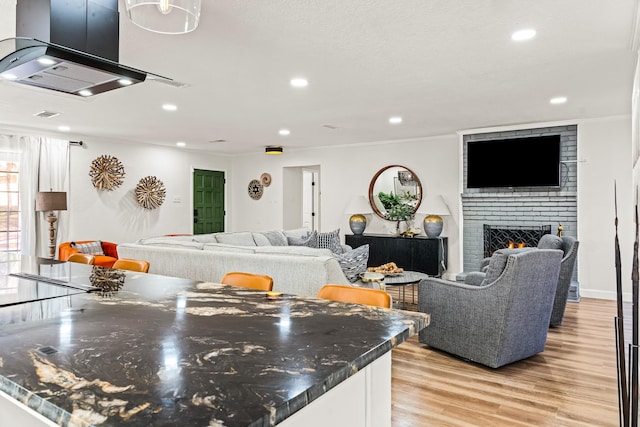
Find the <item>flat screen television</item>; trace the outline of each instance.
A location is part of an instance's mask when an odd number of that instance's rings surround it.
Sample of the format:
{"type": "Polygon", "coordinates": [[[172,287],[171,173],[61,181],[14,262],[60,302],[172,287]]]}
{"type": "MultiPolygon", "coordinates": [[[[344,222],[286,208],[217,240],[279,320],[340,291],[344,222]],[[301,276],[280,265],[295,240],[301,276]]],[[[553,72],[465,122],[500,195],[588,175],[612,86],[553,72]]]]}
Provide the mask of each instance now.
{"type": "Polygon", "coordinates": [[[560,135],[541,136],[467,142],[467,188],[508,187],[560,187],[560,135]]]}

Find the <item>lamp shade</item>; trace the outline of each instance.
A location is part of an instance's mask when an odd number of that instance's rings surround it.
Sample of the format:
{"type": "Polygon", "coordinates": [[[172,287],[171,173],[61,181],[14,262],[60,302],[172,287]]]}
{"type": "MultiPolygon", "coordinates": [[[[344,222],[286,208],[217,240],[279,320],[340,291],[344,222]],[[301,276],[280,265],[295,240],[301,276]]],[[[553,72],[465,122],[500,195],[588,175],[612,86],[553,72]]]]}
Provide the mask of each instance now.
{"type": "Polygon", "coordinates": [[[188,33],[196,29],[198,25],[201,11],[201,0],[125,0],[126,9],[127,15],[134,24],[144,29],[154,32],[166,34],[179,34],[188,33]]]}
{"type": "Polygon", "coordinates": [[[48,192],[38,192],[36,198],[36,211],[54,211],[67,210],[67,192],[56,192],[50,191],[48,192]]]}
{"type": "Polygon", "coordinates": [[[357,196],[353,196],[349,202],[345,210],[344,214],[366,214],[373,213],[372,209],[367,198],[361,194],[357,196]]]}

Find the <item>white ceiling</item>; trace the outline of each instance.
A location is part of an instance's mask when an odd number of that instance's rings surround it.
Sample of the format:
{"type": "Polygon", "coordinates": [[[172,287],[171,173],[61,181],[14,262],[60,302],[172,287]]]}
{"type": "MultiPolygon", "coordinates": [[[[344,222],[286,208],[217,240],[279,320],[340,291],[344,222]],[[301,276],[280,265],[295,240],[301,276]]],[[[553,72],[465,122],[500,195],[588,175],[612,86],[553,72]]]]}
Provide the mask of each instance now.
{"type": "MultiPolygon", "coordinates": [[[[165,76],[189,85],[181,89],[153,81],[109,92],[88,100],[0,81],[0,126],[54,134],[58,125],[69,125],[71,139],[98,137],[119,141],[132,141],[173,146],[177,140],[187,142],[188,148],[230,154],[264,151],[265,145],[281,145],[288,149],[436,136],[471,128],[630,114],[630,100],[637,47],[637,0],[474,0],[235,0],[203,0],[200,26],[187,35],[163,35],[142,30],[128,21],[121,0],[120,63],[165,76]],[[534,27],[538,36],[530,41],[515,43],[509,38],[513,30],[534,27]],[[293,76],[304,76],[310,81],[307,89],[293,89],[288,82],[293,76]],[[32,116],[45,109],[61,115],[47,120],[32,116]],[[569,98],[565,105],[549,105],[549,99],[561,95],[569,98]],[[177,112],[164,112],[160,105],[166,102],[177,104],[177,112]],[[390,125],[387,120],[393,114],[404,118],[401,125],[390,125]],[[277,133],[280,128],[290,128],[291,134],[285,138],[277,133]]],[[[0,39],[16,35],[7,21],[16,0],[0,0],[0,39]]]]}

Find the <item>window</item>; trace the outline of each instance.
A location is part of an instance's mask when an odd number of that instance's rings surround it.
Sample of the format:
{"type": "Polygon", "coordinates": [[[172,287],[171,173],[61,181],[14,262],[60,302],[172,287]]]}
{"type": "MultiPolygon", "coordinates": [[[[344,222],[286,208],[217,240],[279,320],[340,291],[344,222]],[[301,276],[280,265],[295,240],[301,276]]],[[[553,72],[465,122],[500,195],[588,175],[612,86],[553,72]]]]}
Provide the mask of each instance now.
{"type": "Polygon", "coordinates": [[[7,153],[0,158],[0,252],[20,252],[20,214],[19,191],[19,161],[12,159],[7,160],[7,153]]]}

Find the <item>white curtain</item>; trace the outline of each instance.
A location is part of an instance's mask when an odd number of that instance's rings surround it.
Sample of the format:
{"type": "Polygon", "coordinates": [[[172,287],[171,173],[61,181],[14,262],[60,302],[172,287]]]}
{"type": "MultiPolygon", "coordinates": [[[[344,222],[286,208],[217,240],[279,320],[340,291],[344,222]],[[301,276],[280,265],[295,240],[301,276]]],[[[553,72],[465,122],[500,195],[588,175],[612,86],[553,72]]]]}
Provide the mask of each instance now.
{"type": "MultiPolygon", "coordinates": [[[[20,176],[19,184],[20,188],[20,218],[21,230],[20,245],[22,254],[48,257],[48,224],[45,220],[45,213],[35,212],[35,200],[37,191],[64,191],[68,193],[69,187],[69,146],[68,141],[39,137],[8,135],[0,135],[0,153],[13,156],[19,159],[20,176]]],[[[67,238],[68,230],[68,220],[66,212],[60,212],[57,227],[57,243],[67,238]]]]}

